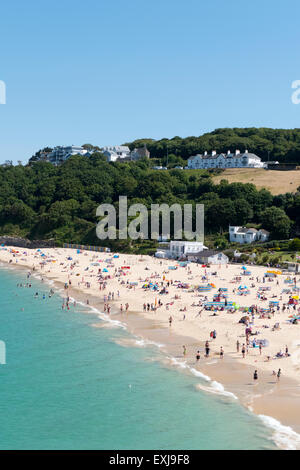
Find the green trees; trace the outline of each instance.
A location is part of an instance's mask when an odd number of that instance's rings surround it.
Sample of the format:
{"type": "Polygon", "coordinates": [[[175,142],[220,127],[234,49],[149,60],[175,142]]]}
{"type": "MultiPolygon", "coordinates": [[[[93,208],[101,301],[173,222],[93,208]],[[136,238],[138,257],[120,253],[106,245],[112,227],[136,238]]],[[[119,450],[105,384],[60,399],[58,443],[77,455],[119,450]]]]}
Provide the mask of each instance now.
{"type": "Polygon", "coordinates": [[[293,240],[289,242],[289,250],[292,251],[300,251],[300,239],[298,238],[297,238],[293,239],[293,240]]]}
{"type": "Polygon", "coordinates": [[[260,219],[265,229],[271,232],[272,239],[285,239],[289,237],[292,222],[283,210],[275,206],[271,206],[263,211],[260,216],[260,219]]]}
{"type": "MultiPolygon", "coordinates": [[[[95,231],[97,206],[102,203],[112,203],[118,209],[119,196],[128,196],[128,205],[139,202],[150,208],[151,204],[204,204],[205,214],[205,232],[215,237],[213,244],[223,249],[228,245],[227,233],[229,225],[237,225],[256,224],[270,231],[273,239],[285,239],[300,236],[300,193],[282,195],[273,197],[269,190],[258,190],[253,184],[231,183],[223,179],[218,185],[212,182],[210,173],[206,170],[193,172],[174,169],[167,171],[156,171],[151,169],[148,161],[106,163],[100,154],[95,153],[90,157],[74,156],[58,168],[44,161],[34,162],[27,166],[0,166],[0,231],[25,235],[32,238],[56,238],[63,241],[76,242],[85,241],[89,243],[96,242],[95,231]]],[[[196,140],[192,140],[191,146],[195,145],[196,140]]],[[[232,137],[233,133],[224,134],[232,137]]]]}

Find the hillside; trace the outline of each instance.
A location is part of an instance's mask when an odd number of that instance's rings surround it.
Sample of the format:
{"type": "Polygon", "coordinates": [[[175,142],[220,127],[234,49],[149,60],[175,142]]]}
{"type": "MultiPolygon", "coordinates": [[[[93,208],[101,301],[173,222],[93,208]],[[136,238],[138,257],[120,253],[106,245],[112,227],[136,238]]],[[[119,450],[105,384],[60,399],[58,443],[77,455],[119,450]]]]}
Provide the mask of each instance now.
{"type": "Polygon", "coordinates": [[[252,183],[259,189],[264,188],[268,189],[273,195],[277,195],[291,192],[295,193],[300,185],[300,170],[287,171],[283,171],[259,169],[251,169],[226,169],[220,174],[211,178],[215,184],[219,184],[222,179],[226,179],[230,183],[234,183],[238,182],[243,183],[252,183]]]}
{"type": "MultiPolygon", "coordinates": [[[[101,204],[112,204],[118,211],[120,194],[128,197],[128,206],[137,203],[143,204],[149,211],[151,204],[178,204],[182,207],[186,204],[205,204],[205,235],[221,235],[222,243],[229,225],[258,224],[270,232],[273,239],[281,240],[300,235],[300,194],[290,194],[272,195],[268,190],[256,188],[254,184],[228,183],[223,180],[227,173],[222,172],[219,177],[222,181],[219,185],[213,182],[216,172],[207,171],[183,170],[156,171],[151,169],[151,161],[147,160],[135,162],[105,162],[101,155],[95,154],[88,158],[81,156],[73,156],[63,164],[56,167],[46,162],[37,162],[27,166],[0,166],[0,235],[10,235],[24,238],[86,244],[100,244],[100,240],[96,237],[96,225],[99,219],[96,215],[96,209],[101,204]]],[[[132,241],[128,240],[101,240],[101,244],[105,244],[118,251],[133,250],[132,241]]],[[[278,192],[284,193],[285,188],[279,179],[279,172],[272,172],[261,170],[265,186],[269,185],[270,175],[274,174],[274,187],[278,185],[278,192]]],[[[289,184],[292,172],[285,172],[281,177],[289,193],[291,189],[289,184]]],[[[142,244],[153,250],[153,242],[149,240],[142,244]]]]}
{"type": "Polygon", "coordinates": [[[229,150],[233,151],[237,149],[243,151],[246,149],[258,155],[264,161],[271,160],[276,160],[280,162],[300,163],[300,129],[282,129],[260,128],[221,128],[199,136],[192,136],[184,138],[176,136],[170,139],[165,138],[160,140],[148,139],[140,139],[127,143],[131,149],[146,144],[151,154],[152,158],[166,159],[167,153],[169,162],[177,162],[184,161],[191,156],[206,151],[210,152],[215,149],[219,153],[229,150]]]}

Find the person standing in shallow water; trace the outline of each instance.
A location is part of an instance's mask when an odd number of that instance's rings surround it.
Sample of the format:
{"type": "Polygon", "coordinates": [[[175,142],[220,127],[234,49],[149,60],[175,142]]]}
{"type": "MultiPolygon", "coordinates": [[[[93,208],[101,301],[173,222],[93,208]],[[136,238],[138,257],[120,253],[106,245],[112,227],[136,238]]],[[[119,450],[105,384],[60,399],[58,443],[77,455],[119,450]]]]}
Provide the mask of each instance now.
{"type": "Polygon", "coordinates": [[[281,370],[279,367],[277,374],[277,381],[281,380],[280,379],[281,374],[281,370]]]}
{"type": "Polygon", "coordinates": [[[209,357],[210,350],[209,341],[206,341],[205,346],[205,353],[206,357],[209,357]]]}

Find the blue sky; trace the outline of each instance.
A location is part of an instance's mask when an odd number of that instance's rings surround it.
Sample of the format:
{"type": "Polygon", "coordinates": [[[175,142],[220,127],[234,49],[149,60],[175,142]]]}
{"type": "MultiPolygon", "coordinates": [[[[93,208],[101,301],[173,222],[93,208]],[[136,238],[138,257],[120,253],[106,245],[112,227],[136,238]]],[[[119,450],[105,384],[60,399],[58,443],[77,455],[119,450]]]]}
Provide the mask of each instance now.
{"type": "Polygon", "coordinates": [[[9,159],[26,161],[38,149],[47,146],[90,143],[101,145],[119,144],[138,138],[149,137],[158,139],[165,137],[198,135],[219,127],[239,127],[258,126],[288,128],[300,127],[300,105],[291,104],[292,82],[300,78],[299,46],[300,42],[299,15],[300,1],[238,0],[148,0],[84,0],[53,0],[48,3],[34,0],[13,0],[1,4],[0,29],[0,77],[7,85],[7,103],[0,106],[0,162],[9,159]]]}

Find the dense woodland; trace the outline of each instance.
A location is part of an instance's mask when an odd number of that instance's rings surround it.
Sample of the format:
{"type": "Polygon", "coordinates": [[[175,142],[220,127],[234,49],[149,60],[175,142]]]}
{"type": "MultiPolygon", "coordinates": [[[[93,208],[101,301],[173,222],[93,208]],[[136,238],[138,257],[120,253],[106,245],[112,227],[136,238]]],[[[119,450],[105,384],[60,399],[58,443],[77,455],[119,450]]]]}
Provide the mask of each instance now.
{"type": "MultiPolygon", "coordinates": [[[[53,238],[58,242],[86,243],[104,245],[96,237],[95,227],[97,223],[96,208],[101,203],[112,203],[118,208],[118,195],[127,195],[129,204],[139,202],[150,208],[151,203],[205,204],[205,225],[206,235],[213,235],[225,242],[229,224],[240,225],[250,223],[270,231],[273,239],[281,240],[300,235],[300,193],[275,196],[265,189],[259,190],[252,184],[230,183],[223,179],[217,186],[211,181],[212,171],[203,170],[185,171],[174,169],[167,171],[156,171],[151,169],[151,162],[146,159],[138,162],[114,163],[107,163],[101,154],[95,152],[91,157],[73,156],[58,168],[47,162],[34,162],[29,165],[0,166],[0,234],[24,236],[33,239],[48,239],[53,238]]],[[[111,248],[128,249],[130,242],[119,241],[111,248]]]]}

